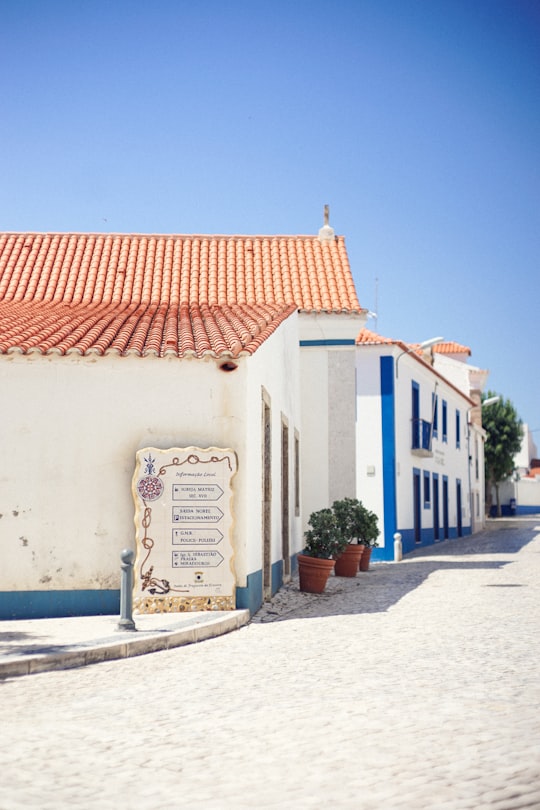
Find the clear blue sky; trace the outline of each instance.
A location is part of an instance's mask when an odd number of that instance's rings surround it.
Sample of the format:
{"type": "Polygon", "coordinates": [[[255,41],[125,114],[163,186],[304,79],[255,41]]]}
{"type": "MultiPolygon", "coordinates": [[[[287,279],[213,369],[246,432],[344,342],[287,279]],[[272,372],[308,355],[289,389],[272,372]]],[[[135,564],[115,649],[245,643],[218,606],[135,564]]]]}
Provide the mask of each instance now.
{"type": "Polygon", "coordinates": [[[418,342],[438,334],[472,347],[471,363],[490,370],[489,387],[511,399],[540,446],[540,2],[536,0],[362,0],[243,2],[239,0],[0,0],[0,71],[2,110],[0,118],[0,230],[213,233],[317,233],[328,202],[335,231],[345,235],[360,301],[379,315],[370,325],[388,337],[418,342]]]}

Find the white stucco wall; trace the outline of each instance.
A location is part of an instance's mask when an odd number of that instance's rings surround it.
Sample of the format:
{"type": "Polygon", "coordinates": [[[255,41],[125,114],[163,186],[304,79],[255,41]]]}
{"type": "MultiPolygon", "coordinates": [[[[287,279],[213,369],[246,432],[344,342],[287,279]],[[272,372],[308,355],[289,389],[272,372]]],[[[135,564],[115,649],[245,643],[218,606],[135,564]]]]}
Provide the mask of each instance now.
{"type": "Polygon", "coordinates": [[[380,386],[380,353],[377,347],[366,346],[358,350],[356,355],[357,363],[356,375],[357,399],[357,434],[356,443],[357,465],[357,481],[356,496],[370,510],[378,516],[378,526],[380,531],[379,544],[384,543],[384,502],[381,407],[380,386]]]}
{"type": "Polygon", "coordinates": [[[331,505],[334,500],[354,496],[356,484],[355,433],[355,346],[330,346],[325,345],[301,347],[302,452],[302,490],[305,527],[311,513],[331,505]]]}
{"type": "MultiPolygon", "coordinates": [[[[399,361],[399,375],[396,379],[396,412],[400,417],[396,422],[397,496],[397,517],[399,526],[412,527],[414,520],[412,490],[413,468],[439,475],[439,489],[442,498],[442,476],[448,476],[449,488],[449,523],[451,527],[457,525],[457,511],[456,480],[460,478],[462,491],[462,526],[469,526],[471,521],[469,495],[470,490],[468,436],[468,411],[472,406],[471,402],[439,377],[433,374],[430,366],[422,364],[409,355],[403,355],[399,361]],[[438,435],[433,437],[431,458],[414,455],[411,451],[411,439],[412,435],[411,416],[412,381],[419,384],[420,398],[420,418],[429,422],[432,418],[432,396],[436,393],[438,400],[438,435]],[[442,414],[442,400],[447,402],[447,440],[443,441],[442,414]],[[460,414],[460,443],[456,446],[456,409],[460,414]]],[[[433,528],[433,506],[425,509],[422,504],[421,515],[422,529],[433,528]]],[[[442,500],[440,516],[442,526],[442,500]]]]}
{"type": "MultiPolygon", "coordinates": [[[[273,476],[280,475],[280,430],[282,410],[289,420],[291,442],[300,421],[298,397],[298,342],[296,316],[290,318],[250,357],[239,358],[237,371],[226,373],[219,369],[220,361],[153,357],[0,355],[0,388],[3,393],[0,432],[5,462],[0,471],[0,540],[4,552],[0,580],[0,591],[117,588],[119,584],[119,555],[122,548],[134,546],[134,507],[131,490],[136,451],[142,447],[207,446],[231,447],[239,456],[239,470],[234,482],[236,565],[238,586],[244,586],[248,572],[261,567],[261,385],[265,385],[273,400],[273,476]]],[[[278,485],[273,510],[276,539],[280,534],[280,489],[278,485]]],[[[295,549],[299,548],[300,518],[292,518],[291,541],[295,549]]],[[[280,555],[277,538],[271,554],[280,555]]]]}
{"type": "Polygon", "coordinates": [[[291,554],[297,553],[302,547],[301,514],[295,516],[294,503],[294,434],[298,431],[301,448],[303,443],[303,432],[301,424],[300,381],[297,314],[293,314],[284,322],[270,340],[266,341],[250,359],[247,383],[247,400],[249,404],[245,412],[247,427],[246,455],[248,475],[241,494],[246,522],[245,542],[247,573],[261,569],[262,541],[262,391],[263,386],[270,400],[271,416],[272,502],[271,524],[272,544],[271,562],[281,559],[281,433],[282,417],[286,418],[289,429],[289,489],[291,554]]]}
{"type": "Polygon", "coordinates": [[[302,427],[301,450],[302,480],[301,486],[304,522],[306,524],[311,513],[330,505],[329,497],[328,430],[328,394],[329,388],[328,375],[327,352],[325,347],[302,348],[300,376],[302,404],[302,427]]]}
{"type": "MultiPolygon", "coordinates": [[[[428,365],[390,345],[362,345],[357,348],[357,497],[378,515],[381,534],[379,541],[382,549],[387,544],[392,552],[394,530],[413,531],[414,521],[413,471],[418,469],[420,476],[421,502],[420,507],[421,530],[433,530],[433,474],[439,475],[439,527],[443,526],[443,476],[448,476],[449,525],[451,529],[457,527],[457,478],[461,481],[461,520],[463,529],[467,530],[471,523],[471,484],[469,464],[470,447],[468,417],[471,401],[450,385],[428,365]],[[412,381],[419,386],[419,418],[431,423],[432,417],[432,394],[438,395],[439,420],[438,436],[432,441],[432,455],[422,455],[412,450],[412,381]],[[393,357],[394,424],[382,423],[381,377],[381,357],[393,357]],[[395,451],[393,459],[387,458],[387,477],[383,479],[383,463],[384,431],[393,430],[395,451]],[[447,401],[448,426],[446,442],[442,437],[442,399],[447,401]],[[384,504],[385,487],[392,522],[395,505],[395,525],[385,527],[384,504]],[[430,485],[430,505],[424,503],[424,472],[429,473],[430,485]],[[460,413],[460,447],[456,447],[456,408],[460,413]],[[391,498],[395,480],[395,504],[391,498]]],[[[424,542],[429,540],[424,534],[424,542]]]]}

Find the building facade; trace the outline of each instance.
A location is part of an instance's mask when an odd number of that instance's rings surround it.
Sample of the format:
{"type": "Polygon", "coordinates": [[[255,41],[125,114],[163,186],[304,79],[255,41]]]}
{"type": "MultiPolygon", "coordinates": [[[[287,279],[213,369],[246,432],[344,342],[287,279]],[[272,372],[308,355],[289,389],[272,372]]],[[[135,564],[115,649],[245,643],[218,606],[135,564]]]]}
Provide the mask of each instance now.
{"type": "Polygon", "coordinates": [[[380,545],[374,552],[373,559],[394,559],[394,534],[400,533],[404,553],[446,539],[468,535],[479,526],[482,503],[472,496],[481,492],[483,478],[481,433],[471,431],[470,415],[475,401],[434,368],[432,353],[422,354],[419,347],[383,338],[364,328],[358,337],[356,371],[357,405],[357,497],[378,515],[381,532],[380,545]]]}
{"type": "Polygon", "coordinates": [[[343,404],[346,416],[336,408],[354,384],[354,337],[366,321],[353,284],[344,242],[326,225],[317,236],[248,237],[87,234],[0,234],[0,376],[3,416],[0,429],[5,460],[0,491],[0,535],[5,563],[0,574],[0,617],[60,616],[118,612],[121,549],[134,547],[134,505],[131,487],[136,454],[141,448],[218,447],[233,449],[239,464],[234,480],[234,561],[237,605],[254,611],[290,577],[303,541],[307,510],[320,508],[351,479],[350,469],[339,469],[333,462],[346,451],[353,466],[354,398],[343,404]],[[317,463],[320,475],[311,475],[311,464],[317,463]]]}

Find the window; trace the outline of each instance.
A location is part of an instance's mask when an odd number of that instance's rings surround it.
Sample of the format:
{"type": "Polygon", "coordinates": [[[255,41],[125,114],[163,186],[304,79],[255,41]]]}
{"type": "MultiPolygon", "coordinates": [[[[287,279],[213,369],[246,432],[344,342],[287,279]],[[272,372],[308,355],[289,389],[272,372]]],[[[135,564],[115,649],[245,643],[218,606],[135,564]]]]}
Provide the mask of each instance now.
{"type": "Polygon", "coordinates": [[[460,449],[460,440],[461,424],[460,411],[456,409],[456,447],[460,449]]]}
{"type": "Polygon", "coordinates": [[[420,446],[420,432],[421,428],[420,423],[420,397],[419,384],[412,380],[412,448],[417,450],[420,446]]]}
{"type": "Polygon", "coordinates": [[[447,442],[448,438],[447,429],[447,402],[444,400],[442,400],[442,438],[443,442],[447,442]]]}
{"type": "Polygon", "coordinates": [[[431,502],[431,494],[430,479],[430,475],[428,471],[424,471],[423,476],[424,501],[424,508],[430,508],[431,502]]]}
{"type": "Polygon", "coordinates": [[[436,437],[438,436],[438,397],[436,394],[432,394],[432,412],[433,420],[432,418],[433,432],[433,436],[436,437]]]}

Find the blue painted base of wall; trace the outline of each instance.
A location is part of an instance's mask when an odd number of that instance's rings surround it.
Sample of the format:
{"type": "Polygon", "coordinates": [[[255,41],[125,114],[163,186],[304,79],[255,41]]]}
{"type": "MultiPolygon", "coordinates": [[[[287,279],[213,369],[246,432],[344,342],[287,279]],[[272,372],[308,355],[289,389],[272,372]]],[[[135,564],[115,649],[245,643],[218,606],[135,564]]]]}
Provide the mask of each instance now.
{"type": "MultiPolygon", "coordinates": [[[[402,537],[402,553],[407,554],[417,549],[437,545],[444,540],[458,539],[458,532],[457,527],[449,527],[449,538],[441,538],[435,542],[433,535],[433,528],[428,528],[421,530],[421,543],[416,543],[413,529],[399,530],[402,537]]],[[[394,555],[393,539],[383,547],[378,547],[373,550],[371,559],[375,562],[380,561],[393,561],[394,555]]],[[[463,526],[461,537],[472,535],[472,528],[469,526],[463,526]]]]}
{"type": "MultiPolygon", "coordinates": [[[[23,619],[60,618],[73,616],[120,615],[120,590],[96,590],[25,591],[0,592],[0,620],[23,619]]],[[[236,589],[236,609],[248,609],[252,616],[260,608],[263,602],[262,569],[247,576],[247,587],[236,589]]],[[[283,560],[272,564],[271,577],[272,596],[283,586],[283,560]]],[[[298,567],[297,556],[293,555],[291,559],[291,572],[295,573],[298,567]]]]}
{"type": "Polygon", "coordinates": [[[109,615],[120,615],[120,590],[93,590],[61,591],[22,591],[0,592],[0,619],[24,619],[57,618],[76,616],[109,615]]]}
{"type": "MultiPolygon", "coordinates": [[[[247,580],[247,587],[237,587],[236,592],[236,605],[237,609],[249,609],[251,616],[258,611],[263,603],[263,580],[262,569],[248,575],[247,580]]],[[[271,592],[272,596],[283,586],[283,561],[279,560],[271,566],[271,592]]],[[[297,555],[292,555],[290,559],[291,565],[291,572],[294,576],[298,568],[297,555]]]]}
{"type": "MultiPolygon", "coordinates": [[[[503,517],[509,517],[517,515],[535,515],[540,514],[540,506],[521,506],[517,505],[513,510],[508,504],[501,504],[501,512],[503,517]]],[[[492,505],[490,509],[490,517],[495,518],[496,516],[497,509],[496,505],[492,505]]]]}
{"type": "Polygon", "coordinates": [[[251,616],[262,606],[263,580],[262,569],[248,575],[247,580],[247,587],[236,587],[236,605],[237,609],[249,609],[251,616]]]}

